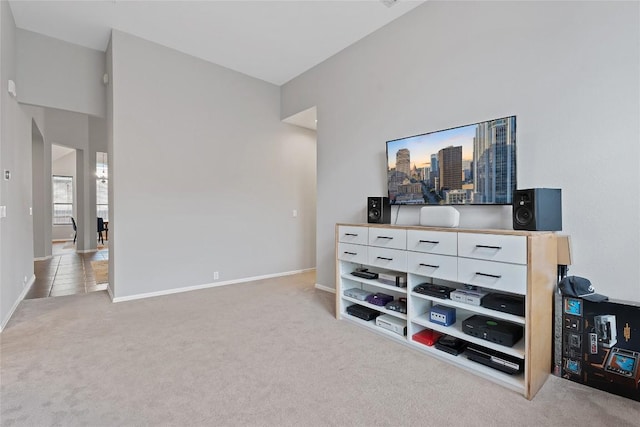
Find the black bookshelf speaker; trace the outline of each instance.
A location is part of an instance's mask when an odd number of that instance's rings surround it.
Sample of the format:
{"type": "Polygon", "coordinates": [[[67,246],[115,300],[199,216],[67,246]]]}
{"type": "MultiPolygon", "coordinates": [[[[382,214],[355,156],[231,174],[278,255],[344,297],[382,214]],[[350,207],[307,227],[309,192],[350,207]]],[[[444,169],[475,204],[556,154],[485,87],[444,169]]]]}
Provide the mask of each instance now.
{"type": "Polygon", "coordinates": [[[368,223],[390,224],[391,216],[391,209],[389,199],[388,197],[368,197],[367,206],[367,211],[368,223]]]}
{"type": "Polygon", "coordinates": [[[513,230],[519,230],[542,231],[562,231],[561,189],[539,188],[525,189],[515,191],[513,202],[513,230]]]}

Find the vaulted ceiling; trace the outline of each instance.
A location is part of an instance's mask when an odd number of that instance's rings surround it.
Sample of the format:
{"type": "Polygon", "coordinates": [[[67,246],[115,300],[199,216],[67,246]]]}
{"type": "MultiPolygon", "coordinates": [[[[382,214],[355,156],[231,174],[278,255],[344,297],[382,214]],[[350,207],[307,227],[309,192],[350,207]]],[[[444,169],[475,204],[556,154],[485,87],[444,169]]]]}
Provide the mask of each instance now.
{"type": "Polygon", "coordinates": [[[90,48],[105,51],[112,28],[140,37],[277,85],[283,84],[335,54],[424,2],[407,0],[313,1],[134,1],[115,0],[101,1],[37,1],[9,0],[17,27],[90,48]]]}

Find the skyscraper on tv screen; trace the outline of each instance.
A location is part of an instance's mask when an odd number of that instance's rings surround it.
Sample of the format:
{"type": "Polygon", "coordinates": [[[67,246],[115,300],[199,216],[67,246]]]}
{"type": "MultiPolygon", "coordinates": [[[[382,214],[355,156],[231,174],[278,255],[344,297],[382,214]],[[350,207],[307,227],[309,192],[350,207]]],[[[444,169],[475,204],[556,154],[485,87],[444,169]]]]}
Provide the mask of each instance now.
{"type": "Polygon", "coordinates": [[[474,197],[474,203],[509,203],[512,199],[516,181],[515,158],[516,154],[515,149],[516,136],[515,117],[512,117],[485,122],[477,125],[473,151],[473,172],[475,192],[474,197]]]}

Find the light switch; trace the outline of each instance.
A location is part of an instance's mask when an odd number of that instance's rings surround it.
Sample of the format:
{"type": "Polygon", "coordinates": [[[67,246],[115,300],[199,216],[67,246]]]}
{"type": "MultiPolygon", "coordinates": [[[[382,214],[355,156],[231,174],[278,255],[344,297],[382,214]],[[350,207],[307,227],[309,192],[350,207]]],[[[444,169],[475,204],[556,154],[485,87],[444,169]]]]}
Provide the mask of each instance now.
{"type": "Polygon", "coordinates": [[[2,218],[6,217],[6,206],[0,206],[0,218],[2,218]]]}

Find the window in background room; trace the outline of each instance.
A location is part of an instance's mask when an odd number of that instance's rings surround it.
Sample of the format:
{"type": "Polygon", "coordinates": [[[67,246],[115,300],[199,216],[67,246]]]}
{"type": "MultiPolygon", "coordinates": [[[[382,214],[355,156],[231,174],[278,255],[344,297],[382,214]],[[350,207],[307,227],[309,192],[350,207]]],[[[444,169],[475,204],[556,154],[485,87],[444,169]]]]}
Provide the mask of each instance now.
{"type": "Polygon", "coordinates": [[[73,177],[69,176],[63,176],[53,175],[52,184],[53,182],[53,225],[69,225],[72,223],[71,218],[73,214],[73,177]]]}
{"type": "Polygon", "coordinates": [[[101,217],[105,221],[109,221],[108,214],[108,160],[107,153],[101,152],[96,152],[96,167],[96,204],[97,217],[101,217]]]}

